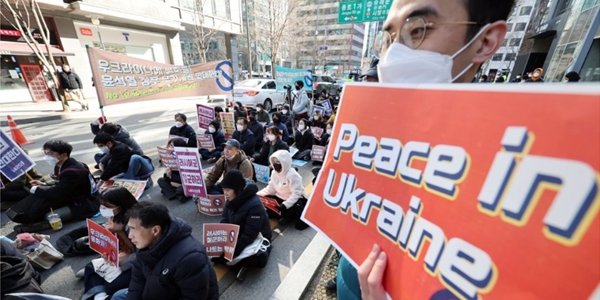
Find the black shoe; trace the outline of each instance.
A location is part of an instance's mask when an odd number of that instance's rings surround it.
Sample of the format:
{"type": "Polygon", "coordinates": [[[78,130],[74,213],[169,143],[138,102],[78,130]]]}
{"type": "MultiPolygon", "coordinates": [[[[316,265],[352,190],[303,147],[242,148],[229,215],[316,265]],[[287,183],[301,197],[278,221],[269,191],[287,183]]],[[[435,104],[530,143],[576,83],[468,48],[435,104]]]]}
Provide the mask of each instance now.
{"type": "Polygon", "coordinates": [[[245,278],[245,274],[247,270],[247,268],[245,267],[241,267],[241,268],[237,274],[236,279],[239,281],[243,281],[245,278]]]}
{"type": "Polygon", "coordinates": [[[295,221],[295,229],[300,230],[304,230],[308,228],[309,226],[308,224],[303,221],[299,219],[295,221]]]}
{"type": "Polygon", "coordinates": [[[26,224],[16,225],[13,229],[15,232],[20,233],[33,233],[37,232],[51,229],[49,222],[36,222],[38,223],[26,224]]]}
{"type": "Polygon", "coordinates": [[[211,157],[213,158],[209,158],[207,161],[207,163],[214,163],[219,159],[215,157],[211,157]]]}
{"type": "Polygon", "coordinates": [[[192,197],[187,197],[184,195],[179,197],[179,201],[182,203],[185,203],[192,199],[192,197]]]}
{"type": "Polygon", "coordinates": [[[153,182],[152,178],[148,178],[147,181],[147,182],[146,186],[144,190],[146,190],[152,187],[154,183],[153,182]]]}
{"type": "Polygon", "coordinates": [[[323,163],[320,161],[313,161],[312,164],[314,166],[322,166],[323,163]]]}
{"type": "Polygon", "coordinates": [[[326,289],[331,292],[335,292],[337,289],[337,276],[328,281],[325,286],[326,289]]]}

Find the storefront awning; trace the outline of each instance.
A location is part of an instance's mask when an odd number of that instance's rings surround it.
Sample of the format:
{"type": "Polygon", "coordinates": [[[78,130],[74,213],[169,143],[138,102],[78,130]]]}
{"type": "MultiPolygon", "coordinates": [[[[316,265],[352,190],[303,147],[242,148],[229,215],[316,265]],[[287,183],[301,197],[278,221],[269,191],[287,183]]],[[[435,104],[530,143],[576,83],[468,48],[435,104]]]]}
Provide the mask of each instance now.
{"type": "MultiPolygon", "coordinates": [[[[34,53],[28,44],[24,43],[14,42],[6,42],[0,41],[0,54],[5,55],[34,55],[34,53]]],[[[69,53],[65,52],[56,46],[51,46],[51,51],[53,55],[58,56],[74,56],[74,53],[69,53]]],[[[40,44],[40,48],[45,54],[49,53],[45,45],[40,44]]]]}

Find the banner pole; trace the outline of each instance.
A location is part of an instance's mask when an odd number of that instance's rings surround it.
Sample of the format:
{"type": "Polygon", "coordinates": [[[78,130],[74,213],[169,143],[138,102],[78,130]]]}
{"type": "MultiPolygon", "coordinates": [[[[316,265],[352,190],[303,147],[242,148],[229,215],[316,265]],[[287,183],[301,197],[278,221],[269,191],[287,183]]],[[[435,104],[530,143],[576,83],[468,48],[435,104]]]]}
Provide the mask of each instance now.
{"type": "MultiPolygon", "coordinates": [[[[94,77],[94,72],[92,72],[92,77],[97,96],[97,100],[99,105],[100,110],[102,119],[106,121],[107,120],[103,109],[103,106],[100,100],[100,95],[99,91],[96,87],[96,84],[98,84],[98,82],[97,78],[94,77]]],[[[90,68],[93,68],[92,59],[90,55],[90,49],[91,49],[87,43],[86,45],[86,49],[88,56],[88,60],[90,64],[90,68]]]]}

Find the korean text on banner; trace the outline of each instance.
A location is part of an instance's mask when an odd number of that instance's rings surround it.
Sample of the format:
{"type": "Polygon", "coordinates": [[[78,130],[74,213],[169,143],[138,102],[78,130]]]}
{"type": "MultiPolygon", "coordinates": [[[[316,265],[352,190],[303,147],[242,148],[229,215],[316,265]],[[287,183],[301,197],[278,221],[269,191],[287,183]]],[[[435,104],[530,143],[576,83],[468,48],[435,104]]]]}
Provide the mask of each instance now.
{"type": "Polygon", "coordinates": [[[280,215],[281,215],[281,211],[279,209],[279,203],[274,199],[269,197],[261,196],[260,195],[258,196],[262,203],[264,207],[280,215]]]}
{"type": "Polygon", "coordinates": [[[220,112],[222,128],[226,139],[231,139],[236,129],[235,119],[234,114],[233,112],[220,112]]]}
{"type": "Polygon", "coordinates": [[[258,182],[262,182],[263,183],[268,184],[270,179],[270,169],[268,166],[264,166],[259,164],[253,163],[254,168],[256,177],[258,182]]]}
{"type": "Polygon", "coordinates": [[[205,149],[211,151],[215,149],[215,145],[214,143],[213,136],[210,134],[197,134],[197,140],[198,148],[201,149],[205,149]]]}
{"type": "Polygon", "coordinates": [[[202,173],[202,169],[201,160],[197,149],[193,148],[174,147],[182,183],[184,190],[184,194],[189,197],[207,198],[207,193],[205,183],[202,173]]]}
{"type": "Polygon", "coordinates": [[[0,130],[0,169],[1,173],[11,181],[14,181],[35,166],[34,162],[4,131],[0,130]]]}
{"type": "Polygon", "coordinates": [[[164,166],[173,170],[178,170],[178,167],[175,153],[173,149],[169,149],[164,147],[157,147],[157,151],[162,163],[164,166]]]}
{"type": "Polygon", "coordinates": [[[221,216],[226,202],[225,195],[207,195],[207,197],[198,199],[197,204],[197,208],[200,213],[210,216],[221,216]]]}
{"type": "Polygon", "coordinates": [[[346,86],[324,165],[302,218],[324,234],[356,266],[364,261],[374,244],[380,245],[388,258],[383,285],[393,299],[435,299],[439,297],[463,299],[588,299],[600,282],[600,222],[599,214],[600,160],[600,94],[596,87],[583,85],[575,87],[559,85],[484,88],[472,85],[449,88],[449,85],[417,89],[350,84],[346,86]],[[378,122],[374,123],[363,116],[378,115],[378,122]],[[578,284],[564,284],[566,278],[578,284]]]}
{"type": "Polygon", "coordinates": [[[202,129],[207,130],[210,124],[215,118],[215,111],[213,107],[200,104],[197,104],[197,111],[198,125],[200,129],[202,129]]]}
{"type": "Polygon", "coordinates": [[[203,240],[208,257],[218,257],[224,254],[224,258],[231,262],[233,258],[239,232],[239,225],[219,223],[205,223],[203,226],[203,240]]]}
{"type": "Polygon", "coordinates": [[[90,63],[99,101],[104,106],[120,103],[197,96],[230,94],[233,89],[232,65],[230,61],[218,61],[190,66],[178,66],[154,62],[94,48],[87,48],[90,63]]]}
{"type": "Polygon", "coordinates": [[[181,139],[185,141],[185,143],[188,143],[189,139],[189,138],[179,136],[175,135],[169,135],[169,139],[168,139],[169,141],[173,139],[181,139]]]}
{"type": "Polygon", "coordinates": [[[113,187],[123,187],[127,189],[137,200],[139,200],[144,191],[147,184],[147,180],[136,180],[116,179],[112,179],[104,182],[99,188],[99,193],[103,193],[107,189],[113,187]]]}
{"type": "Polygon", "coordinates": [[[313,75],[312,70],[306,69],[297,69],[285,68],[277,65],[275,66],[276,72],[276,84],[277,92],[284,92],[285,90],[284,86],[288,85],[293,88],[295,82],[301,80],[299,81],[303,81],[305,90],[313,90],[313,75]]]}
{"type": "Polygon", "coordinates": [[[119,245],[118,238],[112,233],[108,230],[102,226],[87,218],[87,224],[89,240],[89,247],[93,250],[100,254],[106,255],[110,263],[115,266],[119,266],[119,245]]]}
{"type": "Polygon", "coordinates": [[[313,145],[311,155],[311,159],[314,161],[318,161],[322,162],[323,161],[326,149],[326,147],[324,146],[313,145]]]}

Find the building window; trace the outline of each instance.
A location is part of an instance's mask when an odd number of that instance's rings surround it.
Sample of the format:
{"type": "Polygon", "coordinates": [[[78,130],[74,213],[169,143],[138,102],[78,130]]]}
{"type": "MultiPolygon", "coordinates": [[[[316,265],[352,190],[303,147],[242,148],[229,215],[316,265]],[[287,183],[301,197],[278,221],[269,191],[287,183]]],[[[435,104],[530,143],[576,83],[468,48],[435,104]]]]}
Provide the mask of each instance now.
{"type": "Polygon", "coordinates": [[[492,61],[501,61],[503,56],[503,54],[496,54],[492,57],[492,61]]]}
{"type": "Polygon", "coordinates": [[[524,15],[530,15],[532,10],[532,7],[530,6],[523,6],[525,7],[521,7],[521,9],[519,15],[523,16],[524,15]]]}
{"type": "Polygon", "coordinates": [[[218,17],[226,19],[230,19],[231,17],[230,2],[229,0],[221,1],[223,0],[213,0],[212,3],[212,7],[214,15],[218,17]]]}
{"type": "Polygon", "coordinates": [[[509,46],[512,47],[519,46],[521,42],[521,38],[514,38],[510,40],[509,46]]]}
{"type": "Polygon", "coordinates": [[[557,9],[555,15],[556,16],[558,16],[566,12],[569,8],[571,4],[571,0],[561,0],[557,7],[557,9]]]}
{"type": "Polygon", "coordinates": [[[507,30],[508,32],[512,31],[513,25],[515,24],[511,23],[508,23],[507,26],[507,30]]]}
{"type": "Polygon", "coordinates": [[[514,53],[507,53],[505,56],[504,60],[507,61],[514,61],[515,59],[516,54],[514,53]]]}
{"type": "Polygon", "coordinates": [[[523,22],[519,23],[517,23],[515,27],[514,31],[524,31],[526,27],[527,23],[523,22]]]}
{"type": "Polygon", "coordinates": [[[507,43],[507,39],[503,40],[503,42],[501,46],[501,47],[505,47],[507,43]]]}
{"type": "Polygon", "coordinates": [[[193,10],[196,10],[195,1],[196,0],[179,0],[179,6],[182,8],[193,10]]]}

